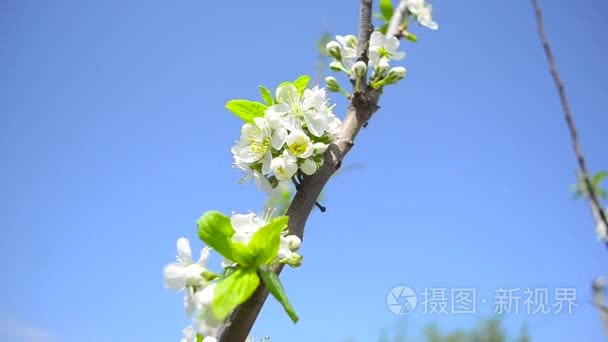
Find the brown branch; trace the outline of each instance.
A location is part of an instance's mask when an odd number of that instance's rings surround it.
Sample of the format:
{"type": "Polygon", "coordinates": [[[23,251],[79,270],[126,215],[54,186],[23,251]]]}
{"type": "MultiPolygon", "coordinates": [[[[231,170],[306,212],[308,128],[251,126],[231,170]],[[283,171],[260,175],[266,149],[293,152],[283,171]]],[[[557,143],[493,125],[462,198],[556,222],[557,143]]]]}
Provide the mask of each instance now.
{"type": "MultiPolygon", "coordinates": [[[[335,142],[330,145],[324,156],[324,163],[316,173],[311,176],[304,177],[286,213],[289,218],[289,232],[303,239],[305,225],[314,205],[322,190],[332,175],[340,168],[343,159],[353,146],[355,138],[360,130],[378,108],[379,92],[365,86],[361,92],[353,94],[342,128],[342,132],[335,142]]],[[[238,307],[228,319],[219,339],[220,342],[236,342],[245,341],[250,332],[261,309],[268,295],[268,290],[261,284],[249,300],[238,307]]],[[[371,22],[372,12],[372,0],[362,0],[360,11],[360,27],[358,51],[359,60],[367,60],[367,53],[370,36],[373,30],[371,22]]],[[[282,265],[274,269],[278,274],[283,270],[282,265]]]]}
{"type": "MultiPolygon", "coordinates": [[[[593,217],[597,225],[603,226],[608,231],[608,220],[600,204],[591,181],[579,140],[578,135],[571,112],[568,99],[565,92],[565,88],[557,70],[553,54],[548,41],[544,28],[542,17],[542,13],[539,5],[538,0],[531,0],[535,12],[538,31],[545,53],[550,69],[551,74],[558,91],[566,122],[568,126],[570,136],[573,150],[577,160],[579,171],[579,175],[582,179],[586,188],[586,197],[591,208],[593,217]]],[[[605,245],[608,247],[608,240],[605,245]]]]}
{"type": "Polygon", "coordinates": [[[604,328],[607,338],[608,336],[608,308],[605,303],[604,293],[606,286],[606,279],[603,277],[599,277],[592,283],[593,295],[594,299],[593,300],[593,304],[599,309],[604,328]]]}

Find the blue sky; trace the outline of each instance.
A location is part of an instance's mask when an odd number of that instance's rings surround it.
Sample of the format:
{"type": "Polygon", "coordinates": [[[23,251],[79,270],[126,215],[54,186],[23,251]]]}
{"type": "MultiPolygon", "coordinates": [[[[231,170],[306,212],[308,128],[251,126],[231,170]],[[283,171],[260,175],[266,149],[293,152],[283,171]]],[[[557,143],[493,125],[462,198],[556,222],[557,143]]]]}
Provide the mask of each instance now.
{"type": "MultiPolygon", "coordinates": [[[[338,35],[357,31],[358,4],[351,1],[117,1],[5,1],[0,3],[0,117],[0,219],[0,258],[4,261],[0,300],[0,338],[4,341],[177,341],[186,322],[181,296],[162,288],[162,268],[175,257],[175,239],[185,235],[199,249],[194,221],[206,210],[236,211],[259,210],[264,199],[252,184],[237,185],[240,174],[231,168],[230,146],[239,134],[240,122],[223,107],[232,98],[257,98],[257,84],[271,86],[315,70],[315,43],[324,29],[338,35]]],[[[283,273],[283,282],[302,321],[293,326],[274,301],[267,302],[253,331],[258,336],[271,336],[273,341],[341,341],[352,336],[358,341],[374,341],[382,328],[405,322],[414,336],[429,322],[436,321],[444,329],[473,326],[479,318],[491,315],[492,304],[479,305],[477,316],[442,316],[414,313],[400,318],[387,310],[386,295],[393,286],[404,284],[421,293],[425,287],[472,287],[490,302],[495,288],[577,288],[579,308],[571,315],[507,315],[503,321],[513,335],[525,321],[535,341],[601,340],[602,332],[598,312],[589,304],[591,280],[608,272],[606,248],[595,240],[592,220],[586,203],[572,200],[567,188],[574,181],[575,163],[559,104],[536,33],[529,1],[434,1],[439,32],[416,29],[420,42],[405,44],[408,77],[383,95],[381,109],[362,133],[344,165],[360,165],[332,180],[326,190],[326,214],[314,213],[309,221],[303,246],[304,266],[283,273]]],[[[605,64],[607,22],[602,18],[608,6],[601,0],[568,1],[543,1],[546,25],[570,99],[584,149],[592,170],[606,168],[608,69],[605,64]]],[[[336,113],[345,113],[345,101],[337,100],[336,113]]]]}

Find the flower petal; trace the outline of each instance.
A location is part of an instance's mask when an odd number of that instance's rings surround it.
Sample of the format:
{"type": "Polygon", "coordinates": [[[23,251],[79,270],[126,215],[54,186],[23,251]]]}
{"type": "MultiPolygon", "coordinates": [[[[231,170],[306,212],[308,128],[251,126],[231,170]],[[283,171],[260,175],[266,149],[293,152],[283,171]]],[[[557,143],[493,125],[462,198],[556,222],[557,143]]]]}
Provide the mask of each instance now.
{"type": "Polygon", "coordinates": [[[317,166],[315,162],[313,160],[309,159],[305,159],[300,166],[300,168],[306,175],[310,175],[314,174],[317,170],[317,166]]]}
{"type": "Polygon", "coordinates": [[[176,244],[177,246],[178,259],[182,264],[187,265],[192,263],[192,251],[188,239],[182,237],[178,239],[176,244]]]}
{"type": "Polygon", "coordinates": [[[206,246],[201,250],[199,260],[196,262],[201,265],[205,265],[210,255],[211,248],[207,246],[206,246]]]}
{"type": "Polygon", "coordinates": [[[164,286],[169,289],[174,291],[178,291],[184,288],[186,283],[186,273],[185,269],[181,264],[177,263],[171,263],[165,267],[163,271],[164,279],[164,286]]]}
{"type": "Polygon", "coordinates": [[[284,128],[279,128],[273,132],[271,142],[272,147],[277,150],[280,150],[284,143],[288,133],[286,129],[284,128]]]}
{"type": "Polygon", "coordinates": [[[246,230],[250,230],[254,228],[255,228],[255,223],[253,221],[255,214],[253,213],[250,213],[246,214],[235,214],[231,216],[231,224],[232,226],[235,231],[246,230]]]}
{"type": "Polygon", "coordinates": [[[278,103],[290,103],[294,101],[295,100],[299,99],[299,97],[297,89],[292,83],[288,83],[278,87],[276,91],[276,99],[278,103]]]}
{"type": "Polygon", "coordinates": [[[392,56],[392,59],[397,60],[401,60],[406,56],[405,52],[400,51],[396,51],[392,56]]]}
{"type": "MultiPolygon", "coordinates": [[[[272,159],[272,155],[269,149],[265,154],[263,159],[262,162],[262,167],[261,172],[262,170],[262,175],[266,175],[269,174],[270,170],[270,166],[272,159]]],[[[254,179],[256,176],[257,175],[254,175],[254,179]]],[[[258,172],[256,171],[255,171],[253,172],[258,172]]]]}

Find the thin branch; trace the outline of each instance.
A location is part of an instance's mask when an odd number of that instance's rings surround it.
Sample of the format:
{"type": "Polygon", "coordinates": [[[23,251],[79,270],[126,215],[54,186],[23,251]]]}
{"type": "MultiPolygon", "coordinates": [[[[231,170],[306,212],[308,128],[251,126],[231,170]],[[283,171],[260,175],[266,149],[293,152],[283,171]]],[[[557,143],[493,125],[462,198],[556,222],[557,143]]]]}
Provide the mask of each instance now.
{"type": "Polygon", "coordinates": [[[598,277],[592,284],[593,294],[594,299],[593,300],[593,304],[599,309],[605,332],[608,338],[608,308],[605,303],[604,292],[606,288],[606,278],[602,277],[598,277]]]}
{"type": "MultiPolygon", "coordinates": [[[[576,127],[574,123],[564,85],[559,75],[555,62],[554,57],[545,32],[542,17],[542,13],[539,5],[538,0],[531,0],[535,12],[538,31],[550,69],[550,71],[558,91],[565,118],[569,131],[573,150],[577,160],[579,171],[579,175],[582,179],[587,189],[586,194],[596,224],[604,227],[608,231],[608,220],[600,204],[591,181],[582,150],[580,144],[576,127]]],[[[605,245],[608,247],[608,240],[605,245]]]]}
{"type": "Polygon", "coordinates": [[[408,1],[406,0],[401,0],[397,8],[395,9],[387,30],[387,36],[390,37],[399,35],[400,28],[406,13],[407,9],[408,1]]]}
{"type": "MultiPolygon", "coordinates": [[[[325,185],[333,174],[339,169],[343,159],[353,146],[355,138],[363,126],[378,108],[378,102],[380,95],[377,91],[366,86],[364,90],[351,98],[350,105],[343,123],[341,135],[328,148],[324,157],[324,163],[317,172],[310,176],[304,177],[286,213],[289,218],[289,232],[303,239],[305,225],[315,203],[325,185]]],[[[219,340],[221,342],[236,342],[245,341],[250,332],[261,309],[268,295],[268,290],[261,284],[249,300],[238,307],[228,319],[219,340]]],[[[371,22],[372,8],[372,0],[362,0],[360,12],[360,30],[358,50],[359,60],[367,60],[367,52],[370,36],[373,30],[371,22]]],[[[282,270],[283,264],[274,269],[278,275],[282,270]]]]}

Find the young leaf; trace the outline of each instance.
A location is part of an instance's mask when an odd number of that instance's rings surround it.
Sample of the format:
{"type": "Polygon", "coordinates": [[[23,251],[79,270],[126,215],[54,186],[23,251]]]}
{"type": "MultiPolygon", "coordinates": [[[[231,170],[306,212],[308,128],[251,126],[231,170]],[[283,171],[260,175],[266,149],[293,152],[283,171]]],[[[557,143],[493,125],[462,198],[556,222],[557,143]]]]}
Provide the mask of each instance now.
{"type": "Polygon", "coordinates": [[[215,290],[212,306],[213,312],[219,320],[223,320],[239,305],[246,301],[253,294],[260,282],[257,272],[254,268],[240,268],[235,271],[225,278],[219,281],[215,290]]]}
{"type": "Polygon", "coordinates": [[[293,83],[296,88],[297,88],[298,92],[300,95],[303,94],[303,93],[311,79],[311,77],[306,75],[301,75],[303,76],[298,77],[293,83]]]}
{"type": "Polygon", "coordinates": [[[382,21],[382,22],[386,22],[386,18],[382,14],[378,13],[373,13],[373,17],[382,21]]]}
{"type": "Polygon", "coordinates": [[[598,171],[592,178],[592,183],[597,186],[601,183],[601,181],[608,177],[608,172],[606,171],[598,171]]]}
{"type": "Polygon", "coordinates": [[[233,100],[227,102],[225,106],[229,110],[244,121],[249,123],[253,123],[253,118],[258,117],[264,116],[264,112],[267,108],[267,106],[259,102],[239,99],[233,100]]]}
{"type": "Polygon", "coordinates": [[[379,7],[380,5],[380,10],[383,16],[386,20],[386,21],[390,21],[394,11],[393,6],[391,2],[391,0],[380,0],[379,7]]]}
{"type": "Polygon", "coordinates": [[[260,274],[264,283],[270,292],[282,305],[285,311],[294,323],[298,322],[298,317],[290,303],[287,297],[284,289],[277,275],[267,267],[260,267],[260,274]]]}
{"type": "Polygon", "coordinates": [[[255,262],[255,258],[249,247],[241,242],[232,242],[232,254],[234,259],[230,259],[235,261],[242,266],[249,267],[255,267],[259,265],[255,262]]]}
{"type": "Polygon", "coordinates": [[[269,106],[273,105],[273,101],[271,93],[267,88],[261,85],[259,85],[259,87],[262,99],[265,101],[268,106],[269,106]]]}
{"type": "Polygon", "coordinates": [[[279,248],[281,233],[288,223],[288,216],[282,216],[276,218],[266,225],[254,233],[249,242],[249,249],[255,259],[253,266],[259,266],[267,264],[273,260],[276,256],[279,248]]]}
{"type": "Polygon", "coordinates": [[[388,24],[383,24],[379,29],[380,32],[384,34],[386,34],[386,33],[388,29],[388,24]]]}
{"type": "Polygon", "coordinates": [[[235,261],[232,251],[232,235],[234,234],[234,230],[231,225],[230,220],[228,217],[217,211],[208,211],[200,217],[197,222],[199,238],[209,246],[228,259],[235,261]]]}

